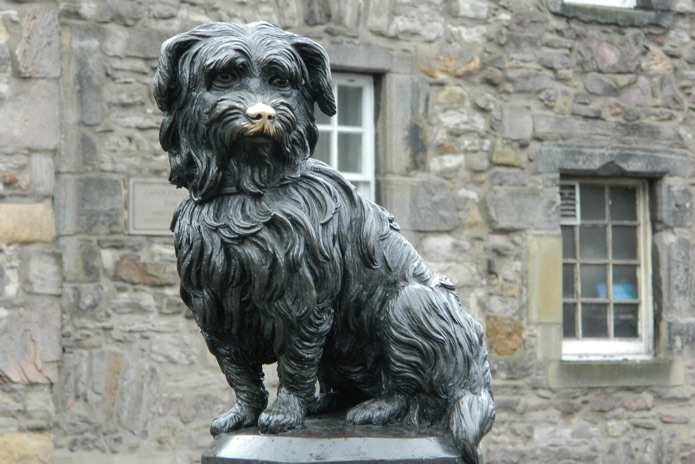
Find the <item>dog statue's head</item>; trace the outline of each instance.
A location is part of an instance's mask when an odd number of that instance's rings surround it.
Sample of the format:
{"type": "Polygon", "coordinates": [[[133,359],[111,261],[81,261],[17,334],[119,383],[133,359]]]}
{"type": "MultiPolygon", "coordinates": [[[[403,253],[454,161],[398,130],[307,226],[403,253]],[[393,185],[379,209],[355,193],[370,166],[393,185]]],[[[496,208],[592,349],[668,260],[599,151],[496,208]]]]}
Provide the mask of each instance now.
{"type": "Polygon", "coordinates": [[[206,24],[171,38],[162,45],[158,67],[153,84],[153,92],[157,105],[164,114],[160,132],[160,144],[169,154],[171,168],[170,181],[180,187],[186,187],[197,202],[204,202],[223,192],[261,193],[267,188],[287,180],[296,174],[301,164],[313,152],[318,136],[314,115],[314,102],[327,115],[335,115],[336,107],[332,90],[328,57],[324,49],[314,41],[280,29],[268,23],[260,22],[244,25],[221,23],[206,24]]]}

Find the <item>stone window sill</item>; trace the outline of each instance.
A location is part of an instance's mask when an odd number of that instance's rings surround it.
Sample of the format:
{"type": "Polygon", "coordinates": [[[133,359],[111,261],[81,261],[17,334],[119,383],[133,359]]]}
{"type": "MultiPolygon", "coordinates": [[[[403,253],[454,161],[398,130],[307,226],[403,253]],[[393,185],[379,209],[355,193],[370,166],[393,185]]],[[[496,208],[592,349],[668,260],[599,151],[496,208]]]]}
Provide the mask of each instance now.
{"type": "Polygon", "coordinates": [[[682,358],[672,359],[655,359],[639,361],[552,361],[548,363],[548,385],[552,388],[595,387],[638,387],[661,386],[675,386],[684,384],[684,364],[682,358]]]}
{"type": "Polygon", "coordinates": [[[560,15],[581,20],[585,22],[596,22],[604,24],[616,24],[623,27],[638,27],[652,25],[660,26],[665,28],[670,27],[672,20],[672,15],[669,11],[663,10],[638,8],[630,9],[587,5],[568,4],[561,0],[548,0],[547,5],[550,12],[560,15]]]}

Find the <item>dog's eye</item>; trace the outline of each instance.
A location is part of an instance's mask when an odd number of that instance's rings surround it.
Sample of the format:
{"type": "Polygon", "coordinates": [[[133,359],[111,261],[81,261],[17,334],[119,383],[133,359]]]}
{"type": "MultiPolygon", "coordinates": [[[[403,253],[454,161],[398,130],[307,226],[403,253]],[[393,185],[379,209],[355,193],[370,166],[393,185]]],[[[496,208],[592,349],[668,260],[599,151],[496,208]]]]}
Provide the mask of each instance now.
{"type": "Polygon", "coordinates": [[[223,72],[216,75],[213,80],[213,84],[220,85],[225,86],[223,85],[228,85],[236,81],[237,77],[234,73],[223,72]]]}
{"type": "Polygon", "coordinates": [[[271,76],[269,80],[269,83],[274,86],[280,88],[285,88],[289,87],[291,83],[289,79],[281,76],[271,76]]]}

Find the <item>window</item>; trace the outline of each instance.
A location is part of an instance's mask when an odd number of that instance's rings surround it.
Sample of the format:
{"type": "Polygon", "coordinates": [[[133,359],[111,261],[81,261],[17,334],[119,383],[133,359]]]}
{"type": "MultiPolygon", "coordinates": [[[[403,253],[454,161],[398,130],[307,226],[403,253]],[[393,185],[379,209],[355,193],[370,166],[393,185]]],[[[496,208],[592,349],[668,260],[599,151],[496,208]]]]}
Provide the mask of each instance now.
{"type": "Polygon", "coordinates": [[[562,353],[564,359],[581,358],[635,358],[651,355],[653,324],[650,276],[650,229],[646,181],[621,179],[581,179],[569,180],[563,179],[560,186],[562,247],[562,330],[563,334],[562,353]]]}
{"type": "Polygon", "coordinates": [[[362,196],[374,201],[375,180],[374,153],[374,85],[372,76],[343,73],[333,73],[334,92],[337,97],[337,114],[330,118],[319,111],[315,113],[320,136],[315,150],[314,157],[340,170],[347,179],[354,184],[362,196]]]}
{"type": "Polygon", "coordinates": [[[577,4],[590,5],[611,7],[632,8],[636,7],[636,0],[564,0],[564,3],[573,4],[577,4]]]}

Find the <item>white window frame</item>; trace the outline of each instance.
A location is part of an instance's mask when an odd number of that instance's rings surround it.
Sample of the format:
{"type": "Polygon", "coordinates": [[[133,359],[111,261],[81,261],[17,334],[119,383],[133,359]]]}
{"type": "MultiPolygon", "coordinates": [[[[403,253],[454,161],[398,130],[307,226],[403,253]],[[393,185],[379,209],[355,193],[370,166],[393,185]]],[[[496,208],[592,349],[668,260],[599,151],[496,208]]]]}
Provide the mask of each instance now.
{"type": "Polygon", "coordinates": [[[358,87],[362,88],[362,127],[338,125],[338,113],[330,118],[330,124],[317,124],[321,137],[330,137],[330,165],[335,168],[339,167],[338,138],[338,133],[357,133],[362,134],[362,170],[358,172],[351,172],[341,171],[345,178],[356,185],[361,195],[371,201],[375,201],[375,147],[374,124],[375,117],[374,112],[374,80],[371,75],[337,72],[332,74],[333,84],[333,91],[339,107],[340,103],[338,96],[338,86],[358,87]]]}
{"type": "Polygon", "coordinates": [[[610,7],[623,8],[636,8],[636,0],[564,0],[564,3],[571,4],[589,5],[598,6],[610,7]]]}
{"type": "MultiPolygon", "coordinates": [[[[641,360],[653,358],[654,322],[652,284],[651,241],[651,224],[649,214],[649,206],[648,185],[646,180],[627,179],[586,178],[581,180],[599,185],[619,186],[623,185],[636,186],[638,194],[637,204],[638,221],[640,225],[638,240],[638,259],[640,263],[640,271],[638,275],[639,295],[640,301],[639,310],[639,339],[634,340],[570,339],[562,339],[562,359],[570,361],[575,360],[581,361],[594,360],[641,360]]],[[[576,180],[562,180],[561,185],[577,185],[582,181],[576,180]]],[[[561,220],[562,225],[579,225],[579,220],[561,220]]],[[[577,193],[577,208],[581,205],[581,199],[577,193]]]]}

